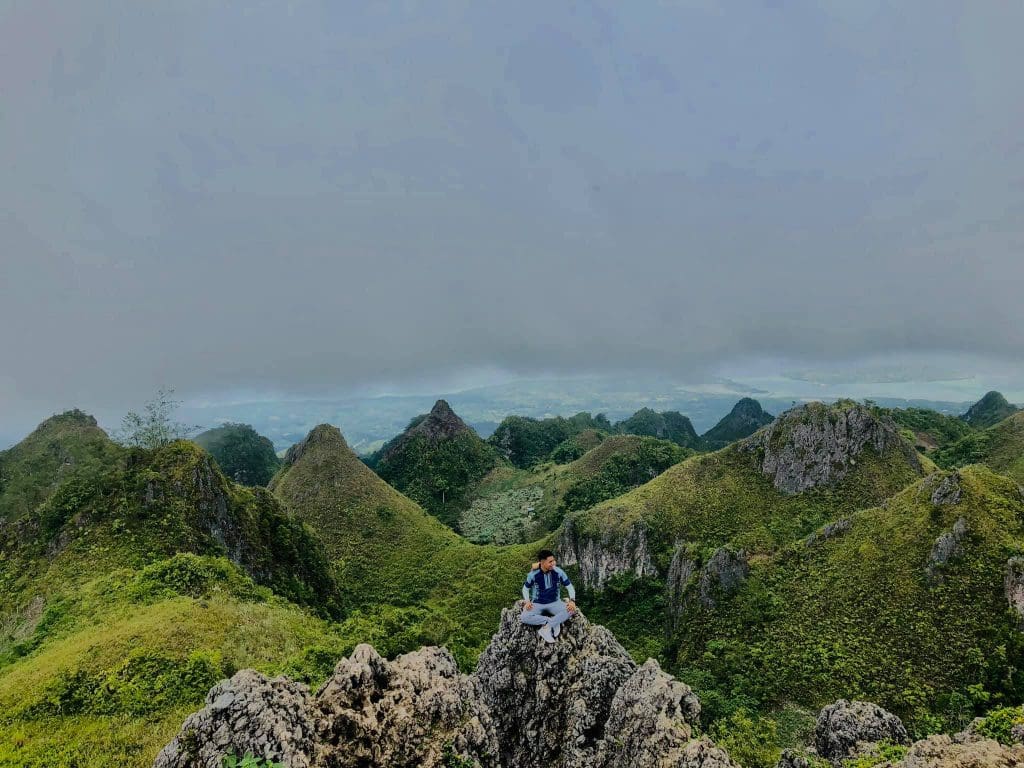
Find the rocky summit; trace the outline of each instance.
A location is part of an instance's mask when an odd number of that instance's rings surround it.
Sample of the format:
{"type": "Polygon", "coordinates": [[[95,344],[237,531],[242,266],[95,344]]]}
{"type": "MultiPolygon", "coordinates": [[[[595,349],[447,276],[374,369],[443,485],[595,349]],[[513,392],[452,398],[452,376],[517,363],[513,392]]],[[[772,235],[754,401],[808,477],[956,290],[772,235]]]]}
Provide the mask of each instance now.
{"type": "Polygon", "coordinates": [[[908,464],[921,474],[921,464],[912,446],[902,439],[892,418],[866,406],[850,402],[834,408],[815,402],[790,409],[770,424],[742,442],[741,449],[759,454],[762,474],[771,479],[776,489],[785,493],[793,494],[830,484],[844,477],[856,464],[861,453],[870,446],[880,456],[891,451],[900,451],[908,464]]]}
{"type": "Polygon", "coordinates": [[[290,767],[372,768],[452,765],[461,760],[486,768],[543,765],[558,768],[618,768],[656,766],[727,768],[736,766],[725,752],[697,734],[700,705],[691,688],[663,672],[652,658],[637,666],[607,628],[590,623],[581,612],[565,624],[556,644],[542,643],[534,629],[520,623],[517,609],[504,609],[498,630],[470,676],[459,673],[452,655],[444,648],[428,647],[387,660],[363,643],[337,665],[331,678],[314,693],[304,685],[282,678],[269,679],[253,670],[243,670],[211,689],[203,709],[187,718],[179,733],[158,755],[154,768],[220,768],[224,754],[252,754],[281,762],[290,767]]]}

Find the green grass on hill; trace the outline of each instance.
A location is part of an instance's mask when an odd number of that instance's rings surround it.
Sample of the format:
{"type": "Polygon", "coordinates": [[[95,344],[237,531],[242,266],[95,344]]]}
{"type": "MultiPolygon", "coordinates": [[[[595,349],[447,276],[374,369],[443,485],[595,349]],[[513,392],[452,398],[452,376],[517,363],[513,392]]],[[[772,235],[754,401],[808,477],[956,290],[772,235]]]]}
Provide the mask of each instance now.
{"type": "Polygon", "coordinates": [[[962,472],[963,499],[955,505],[936,506],[929,501],[936,478],[921,480],[880,506],[854,513],[849,531],[815,543],[796,541],[768,557],[752,560],[750,577],[737,593],[710,610],[695,602],[682,618],[683,627],[669,652],[673,668],[698,689],[711,717],[741,705],[761,709],[794,701],[813,708],[842,696],[872,700],[902,716],[919,731],[964,724],[941,721],[943,714],[965,703],[978,713],[997,703],[1021,701],[1024,691],[1024,639],[1008,614],[1003,582],[1006,558],[1024,551],[1024,504],[1016,485],[982,467],[969,467],[962,472]],[[930,581],[926,571],[934,542],[962,516],[968,527],[961,554],[941,568],[941,582],[930,581]]]}
{"type": "Polygon", "coordinates": [[[1024,411],[1017,413],[984,430],[972,433],[960,440],[937,451],[934,456],[935,460],[940,466],[951,468],[971,463],[982,463],[994,470],[1008,475],[1024,485],[1024,411]]]}

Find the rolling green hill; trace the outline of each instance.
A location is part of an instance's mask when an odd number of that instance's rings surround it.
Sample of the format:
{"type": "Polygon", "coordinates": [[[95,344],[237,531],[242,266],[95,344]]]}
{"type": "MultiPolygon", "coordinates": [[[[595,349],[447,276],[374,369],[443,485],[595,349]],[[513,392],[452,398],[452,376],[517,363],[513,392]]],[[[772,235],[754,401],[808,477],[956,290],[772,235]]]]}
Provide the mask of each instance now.
{"type": "Polygon", "coordinates": [[[935,461],[941,466],[949,468],[958,467],[973,463],[984,464],[994,470],[1008,475],[1024,485],[1024,412],[1018,411],[1007,418],[984,430],[971,433],[960,440],[941,449],[934,454],[935,461]]]}
{"type": "Polygon", "coordinates": [[[1010,404],[1002,394],[996,391],[990,391],[964,413],[960,418],[974,428],[983,429],[992,426],[1020,410],[1014,405],[1010,404]]]}
{"type": "Polygon", "coordinates": [[[967,706],[967,718],[995,704],[1020,702],[1024,692],[1024,637],[1017,626],[1021,616],[1007,613],[1008,560],[1024,552],[1024,499],[1017,485],[983,467],[970,467],[957,474],[934,474],[917,482],[879,506],[845,515],[842,521],[749,562],[749,572],[728,590],[719,589],[711,600],[701,599],[700,567],[677,594],[679,630],[667,652],[680,673],[700,690],[705,706],[723,711],[739,705],[761,710],[794,702],[812,708],[842,696],[870,700],[902,715],[917,731],[957,726],[941,719],[967,706]]]}
{"type": "Polygon", "coordinates": [[[773,417],[764,411],[758,401],[750,398],[741,398],[730,412],[713,427],[701,436],[701,440],[704,446],[711,450],[715,450],[748,436],[772,421],[773,417]]]}

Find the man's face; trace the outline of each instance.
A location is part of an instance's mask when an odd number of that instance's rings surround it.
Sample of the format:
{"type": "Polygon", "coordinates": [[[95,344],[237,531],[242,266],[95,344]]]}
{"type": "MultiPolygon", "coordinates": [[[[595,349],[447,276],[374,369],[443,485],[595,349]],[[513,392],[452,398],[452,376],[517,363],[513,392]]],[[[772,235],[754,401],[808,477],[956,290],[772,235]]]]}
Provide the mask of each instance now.
{"type": "Polygon", "coordinates": [[[545,571],[549,571],[554,568],[556,564],[556,560],[554,556],[549,556],[549,557],[541,561],[540,564],[541,569],[545,571]]]}

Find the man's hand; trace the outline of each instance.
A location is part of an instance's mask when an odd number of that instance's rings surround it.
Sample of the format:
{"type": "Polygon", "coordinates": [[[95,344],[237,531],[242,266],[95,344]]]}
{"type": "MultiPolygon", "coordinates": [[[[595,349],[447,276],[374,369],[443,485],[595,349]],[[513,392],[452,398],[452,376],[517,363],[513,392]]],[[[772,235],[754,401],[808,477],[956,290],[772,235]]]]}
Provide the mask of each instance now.
{"type": "Polygon", "coordinates": [[[532,601],[526,601],[524,605],[524,608],[528,611],[533,609],[533,605],[532,601]]]}
{"type": "Polygon", "coordinates": [[[567,610],[570,612],[575,612],[576,608],[576,605],[574,601],[570,599],[566,604],[567,610]]]}

